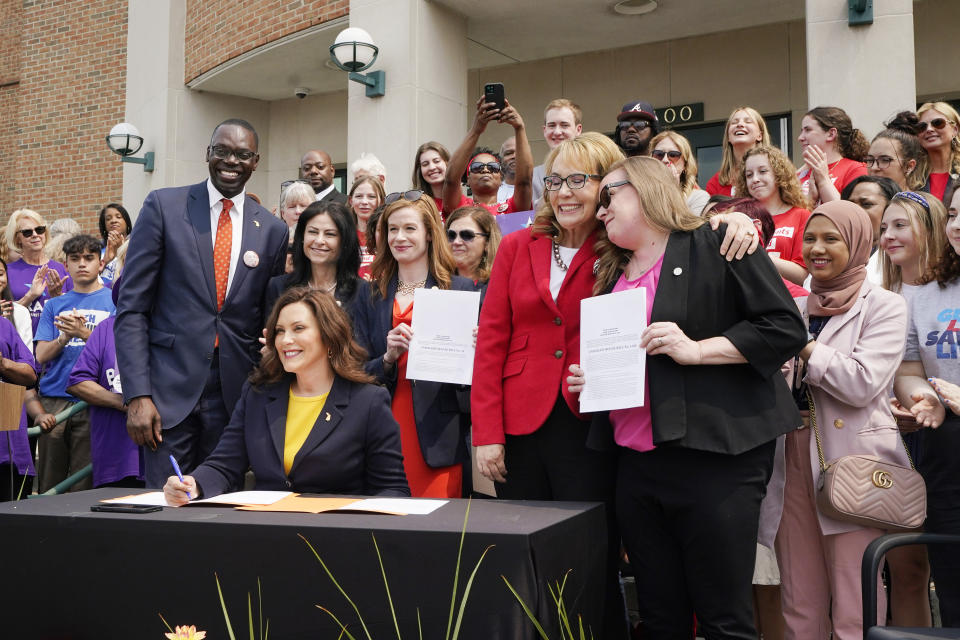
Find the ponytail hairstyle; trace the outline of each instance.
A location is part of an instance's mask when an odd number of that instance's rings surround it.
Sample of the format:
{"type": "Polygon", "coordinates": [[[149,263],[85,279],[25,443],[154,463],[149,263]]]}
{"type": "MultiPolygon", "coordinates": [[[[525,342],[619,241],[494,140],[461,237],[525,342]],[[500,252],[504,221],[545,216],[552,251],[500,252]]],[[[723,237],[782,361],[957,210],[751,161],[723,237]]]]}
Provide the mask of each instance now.
{"type": "Polygon", "coordinates": [[[864,135],[860,130],[853,127],[851,119],[843,109],[836,107],[817,107],[809,111],[804,115],[813,118],[824,131],[835,129],[837,133],[837,148],[841,156],[859,162],[863,162],[869,150],[869,143],[864,135]]]}

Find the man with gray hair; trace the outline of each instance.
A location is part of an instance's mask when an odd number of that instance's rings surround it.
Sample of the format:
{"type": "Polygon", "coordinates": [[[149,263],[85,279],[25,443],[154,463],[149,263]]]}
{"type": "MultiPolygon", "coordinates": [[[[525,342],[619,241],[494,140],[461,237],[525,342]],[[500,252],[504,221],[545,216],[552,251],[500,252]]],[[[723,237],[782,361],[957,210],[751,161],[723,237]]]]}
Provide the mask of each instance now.
{"type": "Polygon", "coordinates": [[[381,184],[385,184],[386,176],[386,171],[385,167],[379,159],[373,154],[363,152],[360,157],[351,164],[351,172],[353,176],[353,182],[363,177],[374,176],[380,180],[381,184]]]}

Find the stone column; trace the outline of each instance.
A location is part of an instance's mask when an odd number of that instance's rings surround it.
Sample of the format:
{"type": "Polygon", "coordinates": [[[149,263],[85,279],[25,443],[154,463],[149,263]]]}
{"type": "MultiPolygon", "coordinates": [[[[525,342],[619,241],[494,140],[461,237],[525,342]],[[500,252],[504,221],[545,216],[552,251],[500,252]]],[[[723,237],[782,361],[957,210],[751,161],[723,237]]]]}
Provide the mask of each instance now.
{"type": "Polygon", "coordinates": [[[871,137],[882,128],[882,124],[900,110],[916,108],[916,95],[913,0],[886,0],[874,2],[874,23],[869,25],[848,26],[848,2],[835,0],[806,0],[806,43],[808,99],[810,109],[817,106],[837,106],[843,108],[851,117],[855,126],[871,137]]]}
{"type": "Polygon", "coordinates": [[[386,95],[378,98],[366,98],[364,85],[349,81],[348,106],[348,163],[352,163],[363,152],[373,152],[387,166],[387,192],[409,189],[415,151],[422,142],[438,140],[452,151],[466,133],[467,47],[465,17],[435,3],[424,0],[350,0],[350,26],[366,30],[379,48],[379,55],[372,69],[386,72],[386,95]]]}

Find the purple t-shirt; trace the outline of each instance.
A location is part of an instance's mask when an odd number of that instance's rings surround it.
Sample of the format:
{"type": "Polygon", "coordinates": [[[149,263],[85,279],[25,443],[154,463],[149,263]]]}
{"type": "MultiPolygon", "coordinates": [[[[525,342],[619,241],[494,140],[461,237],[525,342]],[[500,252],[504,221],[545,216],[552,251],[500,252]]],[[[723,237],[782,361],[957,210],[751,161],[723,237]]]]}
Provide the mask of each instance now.
{"type": "MultiPolygon", "coordinates": [[[[126,428],[126,414],[111,408],[89,405],[90,426],[90,442],[94,487],[132,477],[142,479],[142,450],[129,437],[126,428]]],[[[89,337],[69,375],[67,387],[83,381],[93,381],[108,390],[118,394],[122,393],[121,380],[117,365],[113,328],[116,316],[112,316],[98,323],[89,337]]]]}
{"type": "MultiPolygon", "coordinates": [[[[0,464],[10,464],[7,435],[10,437],[9,444],[12,451],[13,463],[19,475],[36,475],[30,450],[27,432],[27,418],[25,409],[22,409],[18,431],[12,432],[0,432],[0,464]]],[[[5,318],[0,318],[0,356],[18,363],[27,363],[32,367],[36,368],[34,360],[30,352],[20,337],[14,325],[5,318]]]]}
{"type": "MultiPolygon", "coordinates": [[[[19,300],[30,290],[36,272],[40,269],[40,265],[32,265],[27,263],[22,259],[10,263],[7,267],[7,272],[9,284],[14,300],[19,300]]],[[[31,315],[33,333],[36,334],[37,329],[42,310],[50,296],[46,287],[40,297],[27,307],[31,315]]],[[[62,280],[68,275],[64,265],[51,259],[48,263],[49,268],[58,273],[62,280]]],[[[63,284],[62,293],[72,290],[72,283],[70,279],[66,279],[63,284]]]]}

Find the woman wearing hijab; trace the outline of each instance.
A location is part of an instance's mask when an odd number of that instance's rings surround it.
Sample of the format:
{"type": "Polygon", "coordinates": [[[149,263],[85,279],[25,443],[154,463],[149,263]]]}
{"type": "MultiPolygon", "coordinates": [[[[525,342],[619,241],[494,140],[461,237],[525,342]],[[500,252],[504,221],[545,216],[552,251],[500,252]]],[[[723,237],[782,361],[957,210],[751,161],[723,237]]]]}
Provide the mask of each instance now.
{"type": "MultiPolygon", "coordinates": [[[[873,229],[867,212],[850,201],[832,201],[815,208],[803,232],[803,257],[813,279],[807,303],[809,342],[799,354],[800,365],[794,392],[801,409],[814,408],[803,427],[786,435],[786,476],[783,511],[776,547],[781,573],[787,639],[828,638],[832,627],[835,640],[849,640],[862,638],[860,560],[867,544],[885,532],[826,517],[818,511],[814,497],[820,471],[816,440],[808,424],[818,427],[825,461],[852,454],[870,455],[907,467],[910,463],[889,406],[888,390],[904,350],[907,314],[903,298],[866,280],[866,266],[872,245],[873,229]]],[[[881,586],[879,612],[886,612],[885,595],[881,586]]]]}

